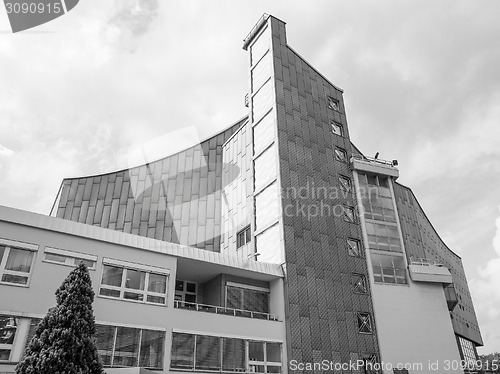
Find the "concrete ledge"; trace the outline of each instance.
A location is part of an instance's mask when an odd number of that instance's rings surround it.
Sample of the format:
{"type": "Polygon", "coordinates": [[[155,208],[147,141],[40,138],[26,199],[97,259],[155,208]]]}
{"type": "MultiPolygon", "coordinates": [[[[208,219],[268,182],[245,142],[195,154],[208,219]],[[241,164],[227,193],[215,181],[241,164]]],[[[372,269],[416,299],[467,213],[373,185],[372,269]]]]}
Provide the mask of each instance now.
{"type": "Polygon", "coordinates": [[[446,267],[433,265],[419,265],[413,264],[409,266],[409,273],[412,280],[418,282],[430,282],[448,284],[452,284],[452,275],[446,267]]]}

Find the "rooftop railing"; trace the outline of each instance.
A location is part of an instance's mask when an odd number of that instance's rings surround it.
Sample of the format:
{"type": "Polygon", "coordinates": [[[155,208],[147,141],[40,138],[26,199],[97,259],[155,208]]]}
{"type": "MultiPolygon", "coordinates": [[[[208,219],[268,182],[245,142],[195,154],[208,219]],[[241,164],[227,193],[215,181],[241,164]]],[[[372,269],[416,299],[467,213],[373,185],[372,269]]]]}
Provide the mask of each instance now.
{"type": "Polygon", "coordinates": [[[444,265],[440,262],[433,260],[425,258],[410,258],[410,264],[413,265],[430,266],[434,266],[443,267],[444,265]]]}
{"type": "Polygon", "coordinates": [[[250,318],[263,319],[265,320],[278,321],[277,316],[272,314],[239,309],[217,306],[174,300],[174,308],[182,309],[186,309],[196,311],[201,311],[211,313],[229,315],[250,318]]]}
{"type": "Polygon", "coordinates": [[[397,166],[397,162],[396,160],[392,160],[392,161],[380,159],[372,157],[365,156],[361,155],[353,154],[352,157],[353,159],[357,159],[358,160],[372,162],[393,167],[397,166]]]}

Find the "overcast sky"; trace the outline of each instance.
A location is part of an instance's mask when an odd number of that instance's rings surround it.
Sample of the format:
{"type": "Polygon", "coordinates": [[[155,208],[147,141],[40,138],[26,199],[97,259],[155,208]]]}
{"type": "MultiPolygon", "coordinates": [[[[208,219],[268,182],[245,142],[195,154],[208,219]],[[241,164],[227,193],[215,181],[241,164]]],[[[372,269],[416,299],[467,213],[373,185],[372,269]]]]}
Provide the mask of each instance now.
{"type": "Polygon", "coordinates": [[[175,130],[195,125],[203,139],[246,115],[244,96],[248,90],[248,59],[241,42],[263,13],[270,13],[286,22],[288,43],[336,85],[343,88],[351,139],[367,156],[380,152],[380,158],[400,160],[400,182],[412,188],[431,221],[449,247],[463,258],[485,345],[481,353],[500,351],[500,144],[500,4],[497,0],[463,1],[458,0],[440,1],[272,1],[202,0],[191,1],[127,0],[84,0],[67,15],[27,33],[11,34],[6,12],[0,12],[0,204],[41,213],[48,214],[63,178],[107,172],[127,167],[130,149],[175,130]]]}

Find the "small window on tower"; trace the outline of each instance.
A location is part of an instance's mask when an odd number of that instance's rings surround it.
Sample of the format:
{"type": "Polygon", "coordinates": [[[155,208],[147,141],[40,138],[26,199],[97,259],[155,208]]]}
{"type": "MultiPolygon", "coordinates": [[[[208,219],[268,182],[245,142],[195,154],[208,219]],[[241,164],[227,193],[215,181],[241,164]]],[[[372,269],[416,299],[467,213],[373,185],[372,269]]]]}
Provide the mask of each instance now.
{"type": "Polygon", "coordinates": [[[347,160],[347,155],[346,151],[340,148],[336,148],[335,151],[335,157],[337,161],[346,162],[347,160]]]}
{"type": "Polygon", "coordinates": [[[355,273],[351,274],[351,284],[353,288],[353,292],[359,294],[365,294],[367,293],[367,289],[366,280],[365,276],[361,274],[353,274],[355,273]]]}
{"type": "Polygon", "coordinates": [[[355,222],[355,218],[354,207],[353,207],[345,205],[343,207],[343,215],[344,221],[353,223],[355,222]]]}
{"type": "Polygon", "coordinates": [[[237,233],[237,248],[239,248],[243,246],[251,241],[251,229],[250,225],[249,225],[237,233]]]}
{"type": "Polygon", "coordinates": [[[365,312],[357,312],[356,314],[357,316],[358,333],[368,334],[370,334],[374,331],[372,329],[371,318],[370,314],[365,312]]]}
{"type": "Polygon", "coordinates": [[[343,136],[343,130],[342,125],[334,121],[331,121],[332,132],[336,135],[341,136],[343,136]]]}
{"type": "Polygon", "coordinates": [[[348,240],[347,238],[347,246],[348,254],[351,256],[356,257],[360,257],[361,255],[360,247],[360,243],[358,240],[349,238],[348,240]]]}
{"type": "Polygon", "coordinates": [[[340,187],[342,190],[350,192],[351,190],[351,182],[350,178],[346,177],[341,175],[342,176],[339,176],[340,187]]]}
{"type": "Polygon", "coordinates": [[[327,98],[328,104],[328,108],[338,112],[340,112],[340,110],[339,101],[329,96],[327,98]]]}

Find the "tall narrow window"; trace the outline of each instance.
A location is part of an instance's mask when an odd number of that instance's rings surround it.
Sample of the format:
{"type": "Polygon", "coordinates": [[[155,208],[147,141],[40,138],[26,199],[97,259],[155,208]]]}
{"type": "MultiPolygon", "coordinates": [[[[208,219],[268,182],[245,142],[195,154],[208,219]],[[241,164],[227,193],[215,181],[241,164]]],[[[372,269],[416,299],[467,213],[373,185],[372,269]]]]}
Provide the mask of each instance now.
{"type": "Polygon", "coordinates": [[[19,319],[13,316],[7,315],[0,315],[0,362],[9,362],[10,360],[11,351],[13,350],[14,342],[19,323],[19,319]]]}
{"type": "Polygon", "coordinates": [[[358,330],[359,333],[370,334],[373,332],[372,328],[371,317],[369,313],[361,312],[357,312],[356,314],[357,318],[357,322],[358,330]]]}

